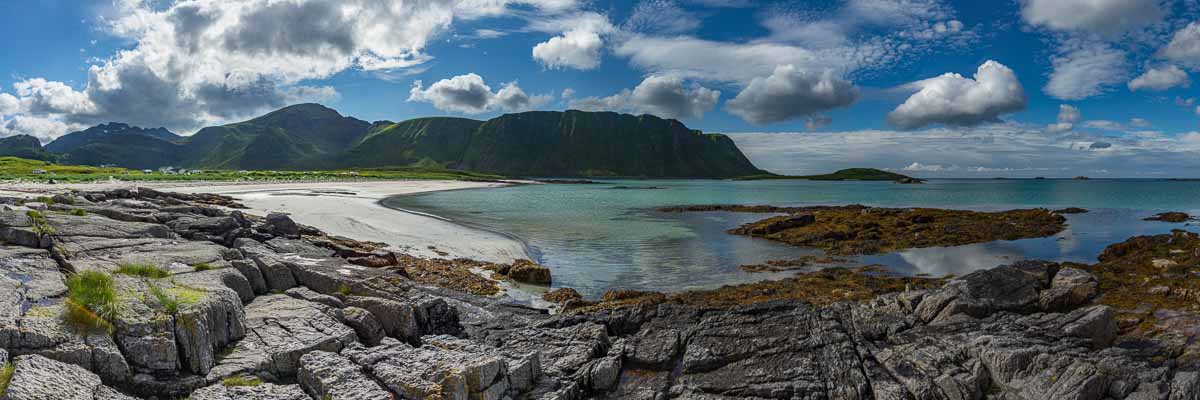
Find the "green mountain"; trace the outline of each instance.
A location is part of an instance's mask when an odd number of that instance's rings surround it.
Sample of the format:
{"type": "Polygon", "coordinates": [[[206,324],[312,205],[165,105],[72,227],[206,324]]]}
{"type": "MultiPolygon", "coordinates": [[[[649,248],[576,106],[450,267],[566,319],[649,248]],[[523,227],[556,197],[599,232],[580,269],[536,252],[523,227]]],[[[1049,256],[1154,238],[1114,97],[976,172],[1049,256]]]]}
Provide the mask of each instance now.
{"type": "Polygon", "coordinates": [[[606,112],[531,112],[508,114],[486,121],[447,117],[421,118],[395,123],[384,120],[373,124],[341,115],[336,111],[317,104],[302,104],[287,107],[248,121],[206,128],[187,138],[152,134],[122,125],[121,133],[111,133],[113,124],[96,127],[82,133],[69,135],[50,145],[63,150],[67,162],[92,165],[111,164],[140,169],[174,166],[188,168],[238,170],[304,170],[388,167],[444,168],[511,176],[568,177],[690,177],[723,178],[767,173],[754,167],[727,136],[690,130],[678,121],[661,119],[650,115],[636,116],[606,112]]]}
{"type": "Polygon", "coordinates": [[[0,156],[9,156],[42,161],[55,161],[58,156],[44,149],[38,139],[29,135],[16,135],[11,137],[0,138],[0,156]]]}
{"type": "Polygon", "coordinates": [[[721,178],[766,173],[754,166],[727,136],[716,134],[706,134],[686,128],[680,121],[663,119],[649,115],[636,116],[606,112],[571,111],[562,112],[529,112],[505,115],[486,121],[452,118],[424,118],[392,124],[376,124],[362,141],[347,152],[338,163],[344,166],[363,167],[404,165],[433,162],[449,168],[513,176],[646,177],[698,177],[721,178]]]}
{"type": "Polygon", "coordinates": [[[300,170],[332,167],[332,160],[364,136],[371,124],[357,119],[342,116],[336,111],[317,104],[301,104],[283,108],[248,121],[216,127],[204,128],[182,142],[184,149],[181,164],[188,167],[219,169],[245,169],[250,170],[283,169],[300,170]]]}

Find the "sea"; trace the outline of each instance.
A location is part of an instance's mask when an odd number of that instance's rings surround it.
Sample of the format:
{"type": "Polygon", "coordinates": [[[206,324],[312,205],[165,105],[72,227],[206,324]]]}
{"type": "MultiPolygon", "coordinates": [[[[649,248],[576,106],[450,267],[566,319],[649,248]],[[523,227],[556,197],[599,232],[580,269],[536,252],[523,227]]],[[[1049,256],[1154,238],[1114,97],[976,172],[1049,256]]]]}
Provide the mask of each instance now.
{"type": "Polygon", "coordinates": [[[1090,213],[1066,215],[1069,229],[1051,237],[947,247],[925,248],[852,258],[834,266],[882,265],[892,274],[932,276],[960,275],[1025,259],[1093,263],[1106,246],[1134,236],[1167,233],[1174,229],[1198,230],[1191,224],[1142,220],[1159,212],[1181,211],[1200,215],[1200,181],[1132,179],[1055,180],[966,180],[940,179],[913,186],[888,182],[775,180],[755,181],[697,180],[615,180],[586,184],[533,184],[494,188],[458,190],[389,197],[382,204],[392,209],[430,214],[468,227],[500,233],[524,242],[533,260],[551,268],[555,287],[570,287],[593,299],[613,288],[672,292],[783,278],[796,272],[749,273],[738,266],[807,255],[822,255],[822,251],[726,233],[728,229],[771,216],[767,214],[720,212],[667,213],[655,209],[678,205],[732,204],[792,206],[858,204],[883,207],[926,207],[988,211],[1039,207],[1053,209],[1076,207],[1089,209],[1090,213]]]}

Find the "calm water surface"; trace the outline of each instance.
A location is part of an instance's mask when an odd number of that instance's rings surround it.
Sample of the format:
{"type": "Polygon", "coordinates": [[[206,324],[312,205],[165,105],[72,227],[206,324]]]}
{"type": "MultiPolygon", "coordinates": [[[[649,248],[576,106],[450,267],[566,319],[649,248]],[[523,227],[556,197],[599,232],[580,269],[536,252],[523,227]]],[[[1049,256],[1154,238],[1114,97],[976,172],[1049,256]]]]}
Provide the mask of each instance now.
{"type": "Polygon", "coordinates": [[[833,205],[856,204],[895,207],[913,206],[984,210],[1038,207],[1054,208],[1083,207],[1093,212],[1068,216],[1069,229],[1053,237],[942,248],[931,248],[860,257],[852,265],[881,264],[898,274],[959,274],[1027,258],[1092,263],[1105,246],[1138,235],[1165,233],[1173,229],[1194,229],[1191,225],[1141,221],[1145,217],[1164,210],[1200,214],[1200,182],[1145,180],[935,180],[923,185],[901,185],[883,182],[650,180],[618,181],[589,185],[529,185],[490,189],[448,191],[389,198],[383,203],[390,207],[433,214],[470,226],[508,234],[525,241],[536,261],[553,268],[554,285],[572,287],[593,298],[612,288],[669,291],[711,287],[781,277],[789,274],[750,274],[737,266],[821,252],[725,233],[726,229],[767,217],[763,214],[737,213],[661,213],[653,210],[662,206],[708,204],[833,205]]]}

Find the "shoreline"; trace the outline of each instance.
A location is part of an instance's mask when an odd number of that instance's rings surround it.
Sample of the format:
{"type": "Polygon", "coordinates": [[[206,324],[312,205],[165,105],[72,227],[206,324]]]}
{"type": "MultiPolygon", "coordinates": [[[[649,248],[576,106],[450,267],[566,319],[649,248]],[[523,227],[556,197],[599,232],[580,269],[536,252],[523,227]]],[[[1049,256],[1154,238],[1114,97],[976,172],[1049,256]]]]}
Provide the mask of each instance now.
{"type": "Polygon", "coordinates": [[[424,258],[468,258],[487,262],[510,263],[517,259],[529,257],[525,243],[506,235],[465,225],[435,215],[388,207],[382,204],[387,198],[398,196],[449,190],[488,188],[508,186],[520,182],[506,183],[435,180],[437,181],[395,181],[290,183],[217,185],[181,185],[168,189],[188,193],[207,193],[231,196],[248,207],[252,213],[284,212],[299,223],[313,226],[330,234],[362,240],[386,243],[393,250],[424,258]]]}
{"type": "Polygon", "coordinates": [[[330,234],[362,240],[386,243],[390,249],[423,258],[468,258],[486,262],[509,263],[520,258],[531,258],[524,242],[511,236],[452,221],[435,215],[387,207],[381,202],[389,197],[439,191],[498,187],[527,183],[523,181],[487,182],[451,180],[402,180],[346,179],[342,180],[241,181],[117,181],[55,184],[31,183],[0,183],[0,194],[28,197],[74,190],[93,191],[141,187],[187,193],[205,193],[231,196],[248,207],[248,212],[265,215],[271,212],[285,212],[299,223],[313,226],[330,234]]]}

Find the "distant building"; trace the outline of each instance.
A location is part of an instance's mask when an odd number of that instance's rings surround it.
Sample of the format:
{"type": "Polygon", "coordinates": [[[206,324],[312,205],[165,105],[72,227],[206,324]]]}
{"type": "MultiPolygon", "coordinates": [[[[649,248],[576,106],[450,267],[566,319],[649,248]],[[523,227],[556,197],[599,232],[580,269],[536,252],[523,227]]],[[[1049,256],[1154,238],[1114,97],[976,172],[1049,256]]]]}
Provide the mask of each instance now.
{"type": "Polygon", "coordinates": [[[46,170],[42,169],[36,169],[32,171],[33,174],[38,175],[46,174],[47,172],[46,170]]]}

